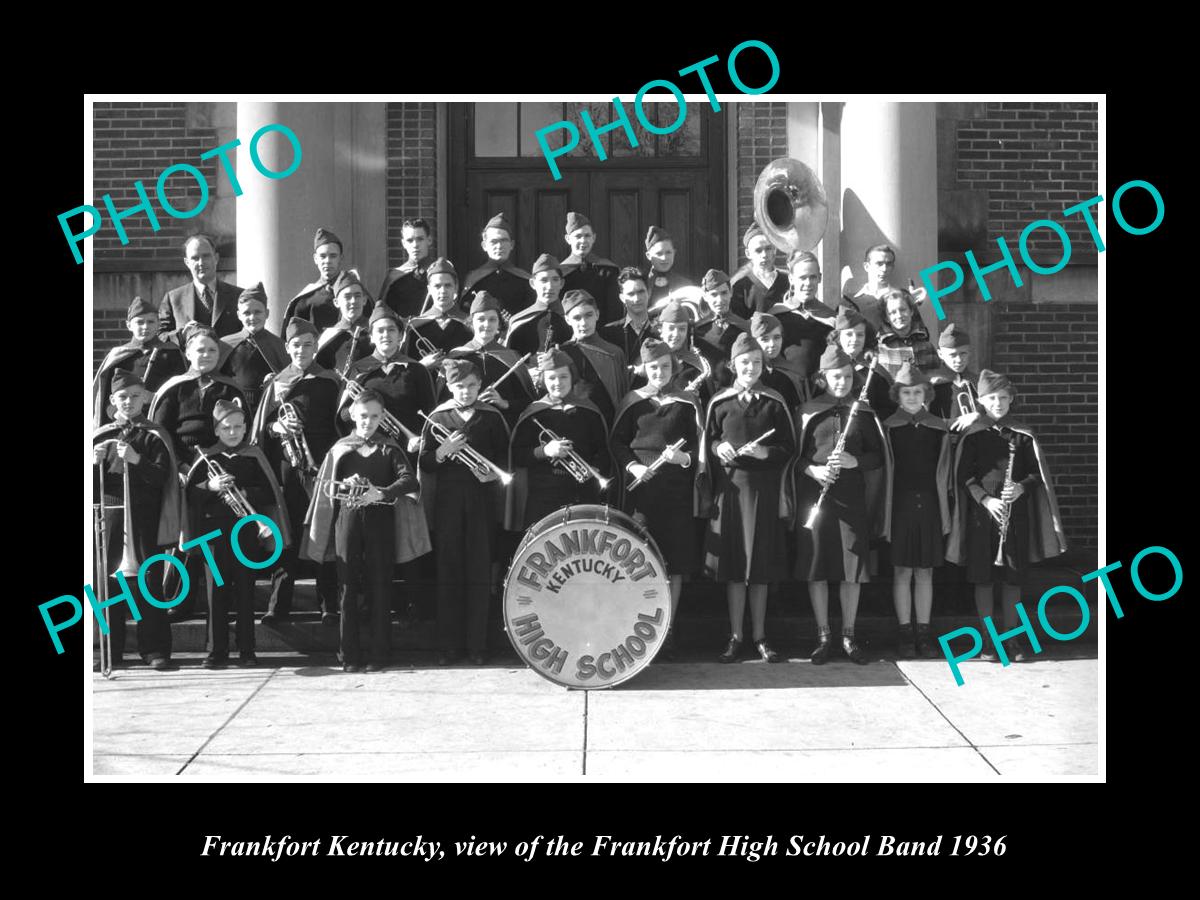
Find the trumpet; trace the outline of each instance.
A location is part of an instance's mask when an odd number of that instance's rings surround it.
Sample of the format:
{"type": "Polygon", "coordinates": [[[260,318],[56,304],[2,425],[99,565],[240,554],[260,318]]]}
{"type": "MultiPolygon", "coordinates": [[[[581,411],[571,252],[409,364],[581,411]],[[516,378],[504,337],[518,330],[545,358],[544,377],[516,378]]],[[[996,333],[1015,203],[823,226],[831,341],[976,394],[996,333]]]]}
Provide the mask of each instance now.
{"type": "Polygon", "coordinates": [[[957,392],[956,396],[960,416],[972,415],[976,412],[973,396],[971,389],[968,387],[965,391],[957,392]]]}
{"type": "MultiPolygon", "coordinates": [[[[220,491],[220,497],[239,519],[256,514],[243,490],[234,485],[220,491]]],[[[205,462],[210,478],[217,479],[224,478],[228,473],[220,463],[197,448],[198,455],[205,462]]],[[[269,540],[273,534],[272,530],[260,520],[257,524],[257,531],[261,540],[265,542],[269,540]]]]}
{"type": "MultiPolygon", "coordinates": [[[[407,428],[404,424],[385,408],[383,412],[379,427],[391,438],[398,443],[403,444],[407,450],[407,442],[419,437],[414,432],[407,428]]],[[[345,387],[347,393],[352,400],[356,400],[364,390],[362,385],[352,379],[347,379],[345,387]]]]}
{"type": "MultiPolygon", "coordinates": [[[[837,460],[844,449],[847,435],[854,421],[854,417],[860,405],[866,402],[871,381],[875,371],[873,353],[864,353],[864,361],[867,366],[867,376],[860,393],[850,408],[845,429],[841,432],[829,458],[837,460]]],[[[824,483],[816,502],[810,512],[804,526],[810,530],[814,527],[822,504],[830,488],[836,479],[838,468],[835,464],[833,468],[834,476],[824,483]]]]}
{"type": "MultiPolygon", "coordinates": [[[[993,562],[994,566],[1004,566],[1004,547],[1011,515],[1012,500],[1004,501],[1004,509],[999,522],[999,542],[996,556],[993,562]]],[[[1013,484],[1012,477],[1016,452],[1016,440],[1009,440],[1009,455],[1003,489],[1008,490],[1013,484]]],[[[1003,433],[997,425],[997,433],[1003,433]]]]}
{"type": "Polygon", "coordinates": [[[430,355],[445,355],[442,351],[427,338],[422,335],[406,321],[405,329],[412,334],[414,340],[413,345],[416,349],[420,359],[430,355]]]}
{"type": "Polygon", "coordinates": [[[354,360],[354,352],[358,342],[359,335],[362,329],[361,325],[355,327],[351,336],[345,362],[342,371],[338,374],[343,381],[348,381],[348,372],[354,360]]]}
{"type": "Polygon", "coordinates": [[[696,378],[688,382],[684,389],[687,392],[694,392],[711,377],[712,371],[711,365],[705,356],[696,350],[695,344],[693,335],[690,344],[691,350],[698,357],[700,364],[700,371],[696,378]]]}
{"type": "Polygon", "coordinates": [[[364,477],[357,473],[344,480],[333,479],[319,482],[318,486],[322,493],[331,500],[340,502],[348,508],[354,509],[372,505],[395,506],[395,500],[383,500],[371,501],[365,500],[365,494],[374,486],[364,477]]]}
{"type": "MultiPolygon", "coordinates": [[[[495,474],[503,485],[508,485],[512,480],[513,476],[494,463],[481,453],[468,444],[448,457],[467,467],[480,482],[485,482],[489,474],[495,474]]],[[[429,424],[431,433],[440,447],[452,438],[452,433],[449,429],[433,420],[421,410],[420,414],[429,424]]]]}
{"type": "MultiPolygon", "coordinates": [[[[583,484],[594,478],[602,492],[608,487],[609,479],[603,477],[597,469],[591,465],[573,449],[568,449],[566,457],[555,457],[554,462],[568,472],[578,483],[583,484]]],[[[563,438],[544,426],[537,418],[533,416],[533,420],[540,430],[539,439],[543,447],[549,442],[554,441],[562,442],[563,438]]]]}
{"type": "Polygon", "coordinates": [[[639,486],[665,464],[666,460],[667,451],[676,451],[680,450],[685,442],[683,438],[680,439],[671,444],[651,463],[647,467],[646,471],[632,482],[629,486],[628,490],[633,490],[639,486]]]}
{"type": "Polygon", "coordinates": [[[287,429],[286,434],[281,438],[283,451],[292,468],[307,472],[316,470],[317,466],[306,438],[301,428],[302,422],[299,412],[291,400],[281,403],[279,410],[279,419],[287,429]]]}

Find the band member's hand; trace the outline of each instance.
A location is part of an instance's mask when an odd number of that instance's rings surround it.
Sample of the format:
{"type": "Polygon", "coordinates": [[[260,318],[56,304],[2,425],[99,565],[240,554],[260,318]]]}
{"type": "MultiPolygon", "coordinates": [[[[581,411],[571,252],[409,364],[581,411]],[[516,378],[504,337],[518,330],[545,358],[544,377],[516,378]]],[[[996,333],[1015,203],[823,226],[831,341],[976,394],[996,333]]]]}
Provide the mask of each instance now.
{"type": "Polygon", "coordinates": [[[482,483],[490,483],[498,481],[501,476],[489,468],[483,476],[479,477],[479,481],[482,483]]]}
{"type": "Polygon", "coordinates": [[[93,447],[93,463],[96,465],[101,465],[106,461],[108,448],[107,444],[102,444],[93,447]]]}
{"type": "Polygon", "coordinates": [[[1005,503],[1001,500],[994,497],[986,497],[983,502],[984,507],[998,524],[1003,520],[1005,508],[1005,503]]]}
{"type": "Polygon", "coordinates": [[[563,439],[565,440],[554,440],[547,442],[543,449],[548,458],[557,458],[567,456],[569,451],[573,449],[572,441],[563,439]]]}
{"type": "Polygon", "coordinates": [[[663,454],[666,462],[674,465],[685,466],[690,464],[691,460],[690,455],[687,451],[672,449],[668,447],[664,449],[663,454]]]}
{"type": "Polygon", "coordinates": [[[755,444],[744,454],[756,459],[763,460],[768,459],[768,449],[760,444],[755,444]]]}
{"type": "Polygon", "coordinates": [[[1020,483],[1012,482],[1004,487],[1000,499],[1006,502],[1011,502],[1020,498],[1024,493],[1024,489],[1020,483]]]}
{"type": "Polygon", "coordinates": [[[727,441],[717,445],[716,449],[717,455],[722,462],[728,464],[732,463],[737,457],[737,450],[727,441]]]}
{"type": "Polygon", "coordinates": [[[809,466],[806,470],[806,473],[823,487],[826,483],[831,483],[836,480],[837,475],[837,471],[829,466],[825,465],[814,465],[809,466]]]}
{"type": "Polygon", "coordinates": [[[407,451],[410,453],[417,453],[420,451],[421,441],[419,434],[410,439],[407,444],[407,451]]]}
{"type": "Polygon", "coordinates": [[[919,306],[927,299],[928,293],[924,287],[914,287],[910,292],[911,295],[915,304],[919,306]]]}
{"type": "Polygon", "coordinates": [[[652,479],[656,473],[650,470],[648,466],[636,463],[634,463],[629,466],[628,470],[635,480],[641,479],[643,483],[652,479]]]}
{"type": "Polygon", "coordinates": [[[384,497],[382,490],[378,487],[372,486],[363,494],[362,501],[364,504],[383,501],[384,497]]]}
{"type": "Polygon", "coordinates": [[[967,428],[979,418],[979,412],[974,412],[957,417],[951,422],[950,427],[952,431],[961,431],[967,428]]]}
{"type": "Polygon", "coordinates": [[[235,482],[234,477],[227,473],[219,477],[212,477],[208,479],[207,486],[210,491],[215,492],[219,492],[224,490],[233,486],[235,482]]]}
{"type": "Polygon", "coordinates": [[[118,441],[116,445],[116,452],[118,457],[127,463],[132,464],[138,464],[141,460],[141,456],[130,444],[118,441]]]}
{"type": "Polygon", "coordinates": [[[445,355],[441,350],[436,352],[422,357],[420,361],[423,366],[432,367],[437,365],[445,355]]]}
{"type": "Polygon", "coordinates": [[[834,467],[840,469],[853,469],[858,467],[858,459],[847,451],[843,449],[840,454],[837,460],[833,462],[834,467]]]}
{"type": "Polygon", "coordinates": [[[490,387],[479,393],[477,400],[488,403],[500,409],[508,410],[509,406],[508,401],[501,397],[497,391],[490,387]]]}
{"type": "Polygon", "coordinates": [[[466,446],[467,442],[461,432],[455,431],[451,435],[445,442],[438,447],[435,456],[441,461],[453,455],[461,450],[466,446]]]}

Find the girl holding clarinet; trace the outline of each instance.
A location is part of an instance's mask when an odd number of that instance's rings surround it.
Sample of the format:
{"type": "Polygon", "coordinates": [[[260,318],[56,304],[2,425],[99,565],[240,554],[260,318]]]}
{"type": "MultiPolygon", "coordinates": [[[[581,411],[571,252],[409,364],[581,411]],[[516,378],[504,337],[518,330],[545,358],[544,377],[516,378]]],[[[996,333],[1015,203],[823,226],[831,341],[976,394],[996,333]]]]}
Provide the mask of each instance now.
{"type": "Polygon", "coordinates": [[[747,591],[750,599],[753,641],[758,655],[768,663],[783,661],[765,640],[765,614],[769,583],[786,578],[787,537],[784,517],[790,514],[784,491],[786,471],[794,452],[794,433],[790,411],[783,397],[760,382],[763,366],[763,350],[749,334],[739,334],[731,349],[731,365],[735,378],[734,384],[716,394],[708,406],[704,439],[709,442],[712,462],[707,485],[714,504],[706,541],[706,568],[714,580],[726,582],[731,637],[719,661],[731,664],[739,658],[743,641],[743,623],[747,591]]]}

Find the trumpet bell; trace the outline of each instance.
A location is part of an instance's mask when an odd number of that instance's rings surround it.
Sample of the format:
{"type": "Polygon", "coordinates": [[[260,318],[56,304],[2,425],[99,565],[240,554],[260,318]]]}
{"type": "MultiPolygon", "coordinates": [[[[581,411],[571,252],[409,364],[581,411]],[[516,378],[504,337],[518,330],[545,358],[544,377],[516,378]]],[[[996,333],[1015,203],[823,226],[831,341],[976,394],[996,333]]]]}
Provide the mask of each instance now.
{"type": "Polygon", "coordinates": [[[760,174],[753,191],[753,208],[754,220],[774,246],[786,253],[814,249],[820,241],[827,227],[828,205],[823,187],[814,172],[805,163],[784,156],[769,163],[760,174]]]}

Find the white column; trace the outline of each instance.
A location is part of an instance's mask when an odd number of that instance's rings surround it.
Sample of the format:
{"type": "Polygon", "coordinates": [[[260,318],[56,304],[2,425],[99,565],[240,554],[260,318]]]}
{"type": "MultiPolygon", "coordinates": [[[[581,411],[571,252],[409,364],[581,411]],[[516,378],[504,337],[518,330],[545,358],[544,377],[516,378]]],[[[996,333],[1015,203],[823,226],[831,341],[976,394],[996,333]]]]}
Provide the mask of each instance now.
{"type": "MultiPolygon", "coordinates": [[[[385,104],[248,102],[237,103],[238,177],[244,191],[236,205],[237,262],[239,284],[247,286],[261,280],[270,300],[269,327],[277,332],[287,303],[298,290],[318,277],[312,258],[312,236],[319,225],[333,230],[343,240],[347,264],[358,267],[370,292],[382,280],[386,263],[386,147],[385,104]],[[303,150],[301,166],[284,179],[269,179],[254,168],[249,151],[251,139],[262,125],[283,124],[295,133],[303,150]]],[[[292,162],[292,146],[282,134],[269,132],[257,145],[263,167],[280,172],[292,162]]]]}
{"type": "MultiPolygon", "coordinates": [[[[856,292],[865,282],[862,260],[865,249],[877,243],[888,243],[898,250],[894,282],[905,287],[910,278],[917,282],[917,272],[937,262],[937,176],[935,103],[898,103],[856,100],[844,105],[841,126],[841,282],[848,294],[856,292]]],[[[937,334],[937,320],[928,303],[923,305],[922,315],[933,336],[937,334]]]]}

